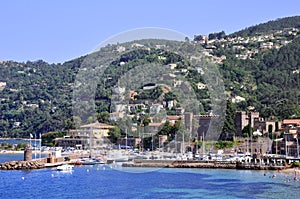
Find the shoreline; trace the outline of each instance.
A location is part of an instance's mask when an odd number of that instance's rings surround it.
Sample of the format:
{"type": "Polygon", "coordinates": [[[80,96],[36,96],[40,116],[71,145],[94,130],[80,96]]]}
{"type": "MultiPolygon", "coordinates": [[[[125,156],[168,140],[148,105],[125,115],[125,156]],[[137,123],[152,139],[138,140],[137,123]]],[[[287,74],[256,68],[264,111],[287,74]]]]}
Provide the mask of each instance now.
{"type": "Polygon", "coordinates": [[[288,174],[293,174],[298,176],[299,174],[300,176],[300,169],[298,168],[285,168],[287,169],[280,170],[279,173],[288,174]]]}
{"type": "MultiPolygon", "coordinates": [[[[136,159],[136,160],[122,163],[122,167],[133,167],[166,168],[184,168],[213,169],[248,170],[252,170],[269,171],[276,172],[284,174],[293,174],[296,176],[300,176],[300,168],[296,167],[292,168],[286,165],[276,166],[270,165],[266,166],[254,165],[246,166],[240,165],[240,162],[230,161],[198,161],[176,160],[162,160],[164,159],[156,160],[150,160],[136,159]]],[[[25,153],[25,151],[4,150],[0,150],[0,155],[20,154],[21,155],[25,153]]],[[[62,157],[71,157],[72,160],[76,156],[83,156],[85,154],[80,153],[62,153],[65,155],[62,157]]],[[[42,154],[51,155],[51,151],[32,151],[32,155],[37,154],[37,155],[42,154]]],[[[60,162],[65,162],[62,160],[57,160],[60,162]]]]}
{"type": "Polygon", "coordinates": [[[34,141],[39,141],[42,139],[37,139],[31,138],[33,139],[27,138],[0,138],[0,142],[2,139],[3,141],[8,140],[18,140],[23,141],[21,140],[27,141],[31,141],[29,140],[34,141]]]}
{"type": "MultiPolygon", "coordinates": [[[[280,169],[269,169],[263,168],[265,169],[258,168],[252,169],[254,168],[240,168],[236,167],[236,163],[232,162],[225,163],[223,162],[217,163],[219,162],[210,162],[206,161],[202,162],[199,161],[195,162],[182,161],[164,160],[152,160],[148,161],[142,160],[138,160],[134,162],[123,162],[122,167],[157,168],[183,169],[187,168],[194,169],[214,169],[219,170],[217,169],[238,170],[246,170],[259,171],[264,172],[264,176],[268,172],[273,173],[276,177],[276,173],[286,175],[294,175],[298,180],[298,175],[300,178],[300,167],[291,168],[287,167],[283,167],[280,169]]],[[[0,164],[0,165],[17,162],[31,162],[43,160],[46,164],[46,158],[41,159],[34,159],[27,161],[18,160],[14,160],[0,164]]],[[[0,152],[0,156],[2,155],[17,154],[23,154],[25,151],[8,151],[6,152],[0,152]]],[[[65,160],[63,161],[61,160],[55,163],[66,164],[70,162],[65,160]]],[[[49,154],[49,152],[41,152],[44,154],[49,154]]],[[[70,158],[74,160],[74,157],[70,158]]],[[[84,155],[82,154],[76,154],[79,155],[84,155]]],[[[68,155],[71,157],[71,154],[68,155]]]]}
{"type": "MultiPolygon", "coordinates": [[[[5,150],[0,150],[0,154],[24,154],[24,151],[19,151],[5,150]]],[[[37,154],[50,154],[51,152],[46,151],[40,152],[42,151],[36,151],[36,155],[37,154]]],[[[32,152],[34,152],[31,154],[34,154],[35,153],[34,149],[32,152]]]]}

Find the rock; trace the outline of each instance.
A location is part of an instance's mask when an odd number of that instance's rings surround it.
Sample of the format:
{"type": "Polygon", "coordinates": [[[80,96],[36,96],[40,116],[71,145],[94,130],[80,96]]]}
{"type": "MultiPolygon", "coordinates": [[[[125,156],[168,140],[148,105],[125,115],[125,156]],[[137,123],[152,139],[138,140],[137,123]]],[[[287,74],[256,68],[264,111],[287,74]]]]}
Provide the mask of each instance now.
{"type": "Polygon", "coordinates": [[[30,169],[37,169],[44,168],[45,166],[45,164],[40,162],[41,161],[12,161],[10,162],[6,162],[0,165],[0,169],[3,170],[13,170],[30,169]]]}

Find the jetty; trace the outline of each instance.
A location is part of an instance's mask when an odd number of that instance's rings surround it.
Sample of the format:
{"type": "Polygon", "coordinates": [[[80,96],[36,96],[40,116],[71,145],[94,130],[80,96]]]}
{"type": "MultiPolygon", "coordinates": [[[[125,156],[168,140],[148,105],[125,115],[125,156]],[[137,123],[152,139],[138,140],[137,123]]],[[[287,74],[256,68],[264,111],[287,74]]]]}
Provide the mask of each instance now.
{"type": "Polygon", "coordinates": [[[232,169],[236,169],[236,164],[235,162],[221,161],[196,161],[176,160],[135,160],[132,162],[123,163],[122,166],[127,167],[147,167],[176,168],[213,168],[232,169]]]}
{"type": "Polygon", "coordinates": [[[0,170],[23,170],[40,169],[45,168],[45,164],[42,161],[36,160],[32,161],[14,161],[6,162],[0,165],[0,170]]]}
{"type": "Polygon", "coordinates": [[[32,150],[27,148],[24,152],[24,160],[20,160],[5,162],[1,164],[0,165],[0,170],[26,170],[41,169],[51,167],[56,167],[65,164],[69,164],[72,160],[80,158],[86,157],[89,155],[84,153],[76,154],[78,153],[70,154],[66,154],[62,156],[60,151],[52,151],[52,153],[49,153],[48,157],[35,159],[32,159],[32,150]]]}
{"type": "Polygon", "coordinates": [[[126,162],[121,165],[124,167],[147,167],[170,168],[199,168],[222,169],[233,169],[256,170],[281,170],[292,167],[285,159],[276,159],[276,162],[272,159],[267,159],[266,162],[261,159],[255,159],[252,161],[247,162],[245,161],[229,161],[207,160],[154,160],[138,159],[140,160],[135,160],[131,162],[126,162]]]}

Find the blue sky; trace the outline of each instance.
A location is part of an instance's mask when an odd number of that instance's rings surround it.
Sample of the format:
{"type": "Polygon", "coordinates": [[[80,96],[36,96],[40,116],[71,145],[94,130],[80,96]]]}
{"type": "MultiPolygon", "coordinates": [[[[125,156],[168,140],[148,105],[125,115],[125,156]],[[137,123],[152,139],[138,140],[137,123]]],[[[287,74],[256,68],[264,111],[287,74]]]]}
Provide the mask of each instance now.
{"type": "Polygon", "coordinates": [[[106,39],[121,32],[137,28],[150,27],[158,27],[172,29],[183,33],[192,38],[194,34],[206,34],[223,30],[227,33],[231,33],[249,26],[283,17],[290,16],[300,15],[300,4],[298,0],[287,0],[282,2],[278,1],[264,0],[239,1],[237,0],[217,0],[213,1],[205,0],[188,0],[184,1],[168,0],[143,0],[106,0],[102,1],[50,0],[46,1],[36,0],[2,0],[0,3],[0,22],[1,26],[0,31],[0,60],[13,60],[23,62],[30,60],[32,61],[42,59],[50,63],[63,62],[86,54],[92,51],[102,42],[106,39]]]}

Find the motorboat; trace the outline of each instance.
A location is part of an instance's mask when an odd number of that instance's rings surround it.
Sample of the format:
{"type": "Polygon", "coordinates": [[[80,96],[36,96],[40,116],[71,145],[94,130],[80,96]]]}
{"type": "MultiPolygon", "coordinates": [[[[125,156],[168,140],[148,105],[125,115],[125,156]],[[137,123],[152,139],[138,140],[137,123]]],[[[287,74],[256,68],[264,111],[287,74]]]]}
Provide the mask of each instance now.
{"type": "Polygon", "coordinates": [[[63,165],[61,165],[57,167],[57,170],[60,171],[72,171],[73,167],[73,165],[65,164],[63,165]]]}
{"type": "Polygon", "coordinates": [[[80,159],[74,162],[75,165],[91,165],[99,164],[103,164],[107,163],[103,160],[98,158],[84,158],[80,159]]]}

